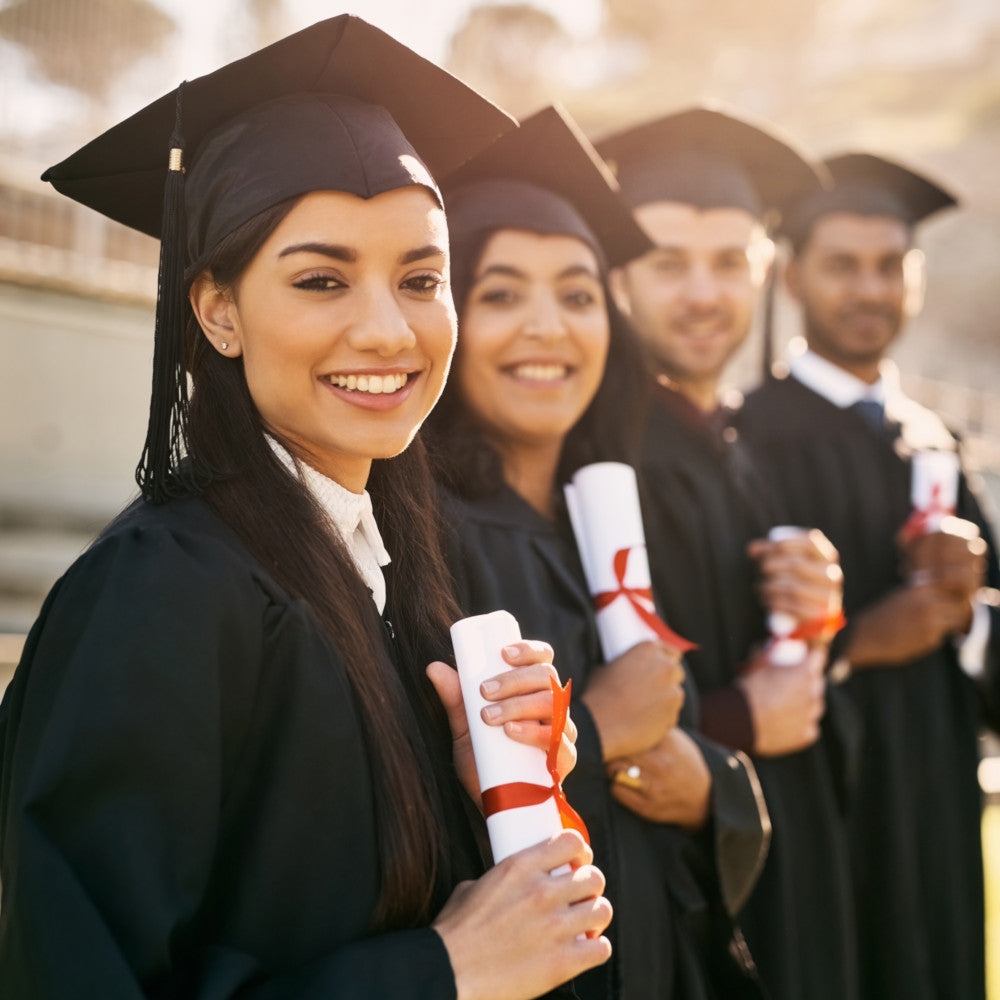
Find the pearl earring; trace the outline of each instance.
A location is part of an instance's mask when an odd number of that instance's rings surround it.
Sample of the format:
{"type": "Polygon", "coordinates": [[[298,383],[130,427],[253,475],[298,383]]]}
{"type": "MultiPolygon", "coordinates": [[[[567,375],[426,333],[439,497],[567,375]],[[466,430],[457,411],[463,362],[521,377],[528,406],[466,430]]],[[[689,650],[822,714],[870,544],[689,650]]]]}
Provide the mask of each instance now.
{"type": "Polygon", "coordinates": [[[223,341],[220,345],[223,351],[228,350],[229,345],[228,342],[223,341]]]}

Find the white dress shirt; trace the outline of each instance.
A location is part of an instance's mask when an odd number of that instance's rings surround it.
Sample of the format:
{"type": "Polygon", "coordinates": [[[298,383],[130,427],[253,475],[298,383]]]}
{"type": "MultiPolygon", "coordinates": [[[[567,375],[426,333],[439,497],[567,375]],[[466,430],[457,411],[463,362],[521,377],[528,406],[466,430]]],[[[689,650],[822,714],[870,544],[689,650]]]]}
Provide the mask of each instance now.
{"type": "Polygon", "coordinates": [[[386,588],[382,567],[390,563],[390,557],[384,546],[372,509],[371,499],[366,490],[357,495],[301,461],[296,462],[285,448],[269,435],[267,439],[275,454],[290,471],[297,476],[314,497],[342,538],[363,580],[371,592],[373,600],[381,615],[385,610],[386,588]]]}

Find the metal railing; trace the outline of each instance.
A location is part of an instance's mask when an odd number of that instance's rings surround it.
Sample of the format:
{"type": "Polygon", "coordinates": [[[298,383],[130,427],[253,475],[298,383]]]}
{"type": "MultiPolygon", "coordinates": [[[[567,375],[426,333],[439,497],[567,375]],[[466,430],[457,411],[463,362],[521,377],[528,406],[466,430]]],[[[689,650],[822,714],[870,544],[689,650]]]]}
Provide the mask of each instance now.
{"type": "Polygon", "coordinates": [[[158,244],[156,240],[109,220],[49,189],[37,179],[38,174],[24,165],[0,161],[0,280],[68,291],[92,297],[109,297],[140,302],[155,301],[157,276],[158,244]]]}

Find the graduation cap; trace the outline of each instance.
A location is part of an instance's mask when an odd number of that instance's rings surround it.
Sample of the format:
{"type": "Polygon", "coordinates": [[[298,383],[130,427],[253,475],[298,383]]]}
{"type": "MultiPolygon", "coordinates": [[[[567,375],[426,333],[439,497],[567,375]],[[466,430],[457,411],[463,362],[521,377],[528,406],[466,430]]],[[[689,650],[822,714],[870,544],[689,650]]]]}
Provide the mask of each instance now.
{"type": "Polygon", "coordinates": [[[505,135],[442,181],[450,231],[457,241],[472,233],[501,229],[519,229],[546,235],[571,235],[590,245],[601,261],[616,266],[651,250],[653,245],[622,198],[613,175],[571,117],[559,106],[548,106],[522,122],[520,128],[505,135]]]}
{"type": "Polygon", "coordinates": [[[804,197],[790,212],[781,230],[799,250],[807,239],[812,226],[818,218],[824,215],[839,212],[869,216],[885,216],[898,219],[910,228],[938,211],[958,204],[958,199],[940,184],[902,164],[870,153],[850,152],[827,157],[823,162],[833,179],[829,189],[804,197]]]}
{"type": "Polygon", "coordinates": [[[768,223],[806,195],[823,189],[825,171],[769,124],[755,123],[712,106],[699,105],[621,130],[598,141],[595,146],[614,171],[624,195],[633,207],[655,201],[673,201],[704,208],[731,207],[743,209],[768,223]]]}
{"type": "Polygon", "coordinates": [[[426,186],[440,200],[434,177],[448,173],[516,123],[506,114],[456,78],[354,15],[340,15],[320,22],[203,77],[185,83],[112,128],[42,174],[57,190],[121,223],[162,239],[149,428],[136,477],[145,497],[158,502],[197,486],[177,472],[186,448],[188,398],[183,334],[186,315],[184,266],[194,270],[219,241],[259,213],[288,199],[315,190],[338,190],[365,197],[415,184],[426,186]]]}

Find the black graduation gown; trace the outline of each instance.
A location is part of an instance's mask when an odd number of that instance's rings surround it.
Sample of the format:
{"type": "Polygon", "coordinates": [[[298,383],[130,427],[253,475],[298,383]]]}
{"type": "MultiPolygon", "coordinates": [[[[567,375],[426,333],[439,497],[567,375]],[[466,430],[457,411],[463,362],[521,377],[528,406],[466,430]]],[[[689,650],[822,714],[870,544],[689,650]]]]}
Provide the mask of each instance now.
{"type": "MultiPolygon", "coordinates": [[[[686,656],[702,698],[704,730],[731,745],[747,747],[752,737],[746,701],[732,686],[744,663],[764,637],[764,613],[754,593],[754,568],[745,551],[750,540],[764,536],[774,523],[787,523],[731,428],[704,421],[682,397],[663,389],[657,391],[648,419],[642,462],[644,515],[654,588],[669,625],[700,647],[686,656]]],[[[829,699],[823,739],[808,749],[781,757],[753,757],[772,822],[772,844],[760,879],[738,918],[765,985],[777,1000],[851,1000],[855,995],[855,962],[850,883],[840,775],[840,734],[833,724],[838,712],[829,699]]]]}
{"type": "MultiPolygon", "coordinates": [[[[863,995],[868,1000],[897,997],[920,1000],[984,996],[984,920],[979,788],[977,781],[977,733],[984,704],[975,685],[960,669],[953,644],[949,643],[904,667],[860,670],[844,685],[860,709],[864,731],[863,754],[851,822],[863,995]]],[[[739,421],[744,433],[779,484],[794,518],[820,527],[839,549],[845,576],[845,610],[848,618],[902,583],[894,537],[910,513],[910,449],[924,447],[954,448],[954,439],[936,415],[909,400],[886,414],[890,422],[881,434],[854,411],[838,408],[791,377],[770,381],[748,396],[739,421]]],[[[966,483],[962,484],[958,514],[976,522],[991,543],[990,584],[997,586],[998,570],[991,533],[966,483]]],[[[992,682],[992,706],[996,711],[996,678],[1000,675],[999,622],[994,608],[987,683],[992,682]]]]}
{"type": "MultiPolygon", "coordinates": [[[[619,805],[611,796],[597,729],[579,695],[603,660],[591,601],[568,520],[550,523],[513,491],[504,487],[496,495],[470,503],[442,491],[442,508],[450,529],[449,555],[461,608],[470,615],[505,609],[517,618],[524,636],[549,641],[561,679],[573,681],[572,717],[578,728],[578,764],[565,783],[566,796],[587,824],[597,864],[604,872],[615,915],[609,932],[615,949],[610,964],[576,979],[575,987],[582,1000],[647,1000],[758,997],[762,996],[746,950],[725,909],[720,883],[742,899],[757,876],[766,842],[759,790],[746,758],[699,739],[713,777],[712,821],[704,833],[695,838],[676,828],[646,822],[619,805]]],[[[694,691],[685,713],[695,712],[694,691]]]]}
{"type": "MultiPolygon", "coordinates": [[[[140,504],[114,525],[71,567],[49,595],[0,710],[0,825],[3,897],[0,925],[0,995],[19,1000],[169,998],[453,998],[455,987],[447,953],[438,935],[428,927],[373,935],[369,928],[380,885],[369,749],[343,663],[302,601],[291,600],[202,501],[184,499],[158,508],[140,504]]],[[[456,780],[447,781],[450,736],[444,733],[439,745],[422,744],[437,772],[452,869],[441,882],[438,906],[458,879],[479,875],[483,865],[456,780]]],[[[435,735],[415,717],[405,720],[415,742],[435,735]]]]}

